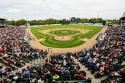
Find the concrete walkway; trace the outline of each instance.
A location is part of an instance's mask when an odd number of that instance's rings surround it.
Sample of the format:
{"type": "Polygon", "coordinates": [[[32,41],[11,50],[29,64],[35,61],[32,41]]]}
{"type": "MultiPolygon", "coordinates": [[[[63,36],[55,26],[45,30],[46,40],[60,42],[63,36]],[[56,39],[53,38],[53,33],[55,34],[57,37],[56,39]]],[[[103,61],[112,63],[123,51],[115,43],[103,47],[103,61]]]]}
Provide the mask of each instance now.
{"type": "Polygon", "coordinates": [[[75,63],[77,63],[80,67],[82,71],[83,69],[86,73],[86,75],[92,79],[92,83],[101,83],[101,80],[103,80],[107,77],[104,76],[100,78],[96,79],[95,79],[94,75],[90,73],[86,67],[79,62],[76,58],[72,57],[74,59],[75,63]]]}

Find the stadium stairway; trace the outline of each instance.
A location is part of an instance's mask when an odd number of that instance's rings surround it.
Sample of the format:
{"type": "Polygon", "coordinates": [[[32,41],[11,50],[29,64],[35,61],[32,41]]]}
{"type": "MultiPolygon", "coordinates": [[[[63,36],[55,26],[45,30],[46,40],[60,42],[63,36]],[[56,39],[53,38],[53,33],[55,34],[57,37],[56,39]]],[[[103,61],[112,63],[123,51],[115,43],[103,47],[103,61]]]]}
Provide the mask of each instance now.
{"type": "Polygon", "coordinates": [[[72,57],[76,63],[80,66],[81,70],[83,70],[87,73],[85,74],[92,79],[92,83],[101,83],[101,80],[103,80],[107,78],[106,76],[100,77],[102,78],[97,78],[95,79],[94,75],[90,73],[86,67],[79,62],[76,58],[72,57]]]}

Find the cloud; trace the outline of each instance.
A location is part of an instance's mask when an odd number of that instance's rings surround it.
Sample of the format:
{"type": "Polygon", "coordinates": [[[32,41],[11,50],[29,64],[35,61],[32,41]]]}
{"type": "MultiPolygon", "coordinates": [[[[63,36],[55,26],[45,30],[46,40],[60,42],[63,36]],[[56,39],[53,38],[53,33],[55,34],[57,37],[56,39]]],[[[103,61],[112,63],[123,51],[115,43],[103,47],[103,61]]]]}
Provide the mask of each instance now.
{"type": "Polygon", "coordinates": [[[19,13],[21,11],[19,9],[9,8],[8,8],[6,12],[9,13],[19,13]]]}
{"type": "Polygon", "coordinates": [[[69,18],[73,16],[78,17],[86,18],[97,17],[97,16],[105,18],[109,18],[113,19],[116,18],[116,19],[120,18],[120,17],[125,10],[125,4],[124,6],[125,0],[1,0],[0,3],[0,17],[5,17],[9,19],[39,19],[56,18],[69,18]]]}

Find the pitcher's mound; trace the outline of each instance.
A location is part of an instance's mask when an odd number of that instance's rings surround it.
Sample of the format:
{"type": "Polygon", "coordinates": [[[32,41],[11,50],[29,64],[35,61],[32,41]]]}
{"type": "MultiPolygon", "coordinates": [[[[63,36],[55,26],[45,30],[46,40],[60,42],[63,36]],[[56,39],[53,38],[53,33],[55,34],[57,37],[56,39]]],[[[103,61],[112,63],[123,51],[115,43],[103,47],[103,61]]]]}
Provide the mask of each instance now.
{"type": "Polygon", "coordinates": [[[58,36],[54,38],[57,40],[63,41],[70,40],[71,40],[71,37],[69,36],[58,36]]]}

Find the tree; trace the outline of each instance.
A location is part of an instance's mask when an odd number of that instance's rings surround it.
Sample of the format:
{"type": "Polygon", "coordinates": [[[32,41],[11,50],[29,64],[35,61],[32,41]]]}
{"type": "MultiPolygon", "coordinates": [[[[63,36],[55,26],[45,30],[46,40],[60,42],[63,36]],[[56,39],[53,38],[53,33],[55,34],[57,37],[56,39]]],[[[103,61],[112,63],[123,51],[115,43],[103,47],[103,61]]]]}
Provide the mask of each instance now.
{"type": "Polygon", "coordinates": [[[64,20],[60,20],[59,23],[60,24],[70,24],[70,20],[62,19],[64,20]]]}
{"type": "Polygon", "coordinates": [[[81,19],[80,18],[76,18],[76,23],[80,23],[81,19]]]}
{"type": "Polygon", "coordinates": [[[12,20],[13,21],[8,21],[8,24],[11,25],[16,25],[16,21],[12,20]]]}
{"type": "Polygon", "coordinates": [[[89,23],[91,23],[95,24],[96,22],[96,18],[91,18],[90,20],[89,18],[89,23]]]}
{"type": "Polygon", "coordinates": [[[17,26],[22,25],[26,25],[27,23],[27,21],[22,19],[23,20],[21,20],[16,21],[16,24],[17,26]]]}
{"type": "Polygon", "coordinates": [[[104,25],[106,25],[106,20],[103,20],[102,23],[104,25]]]}

